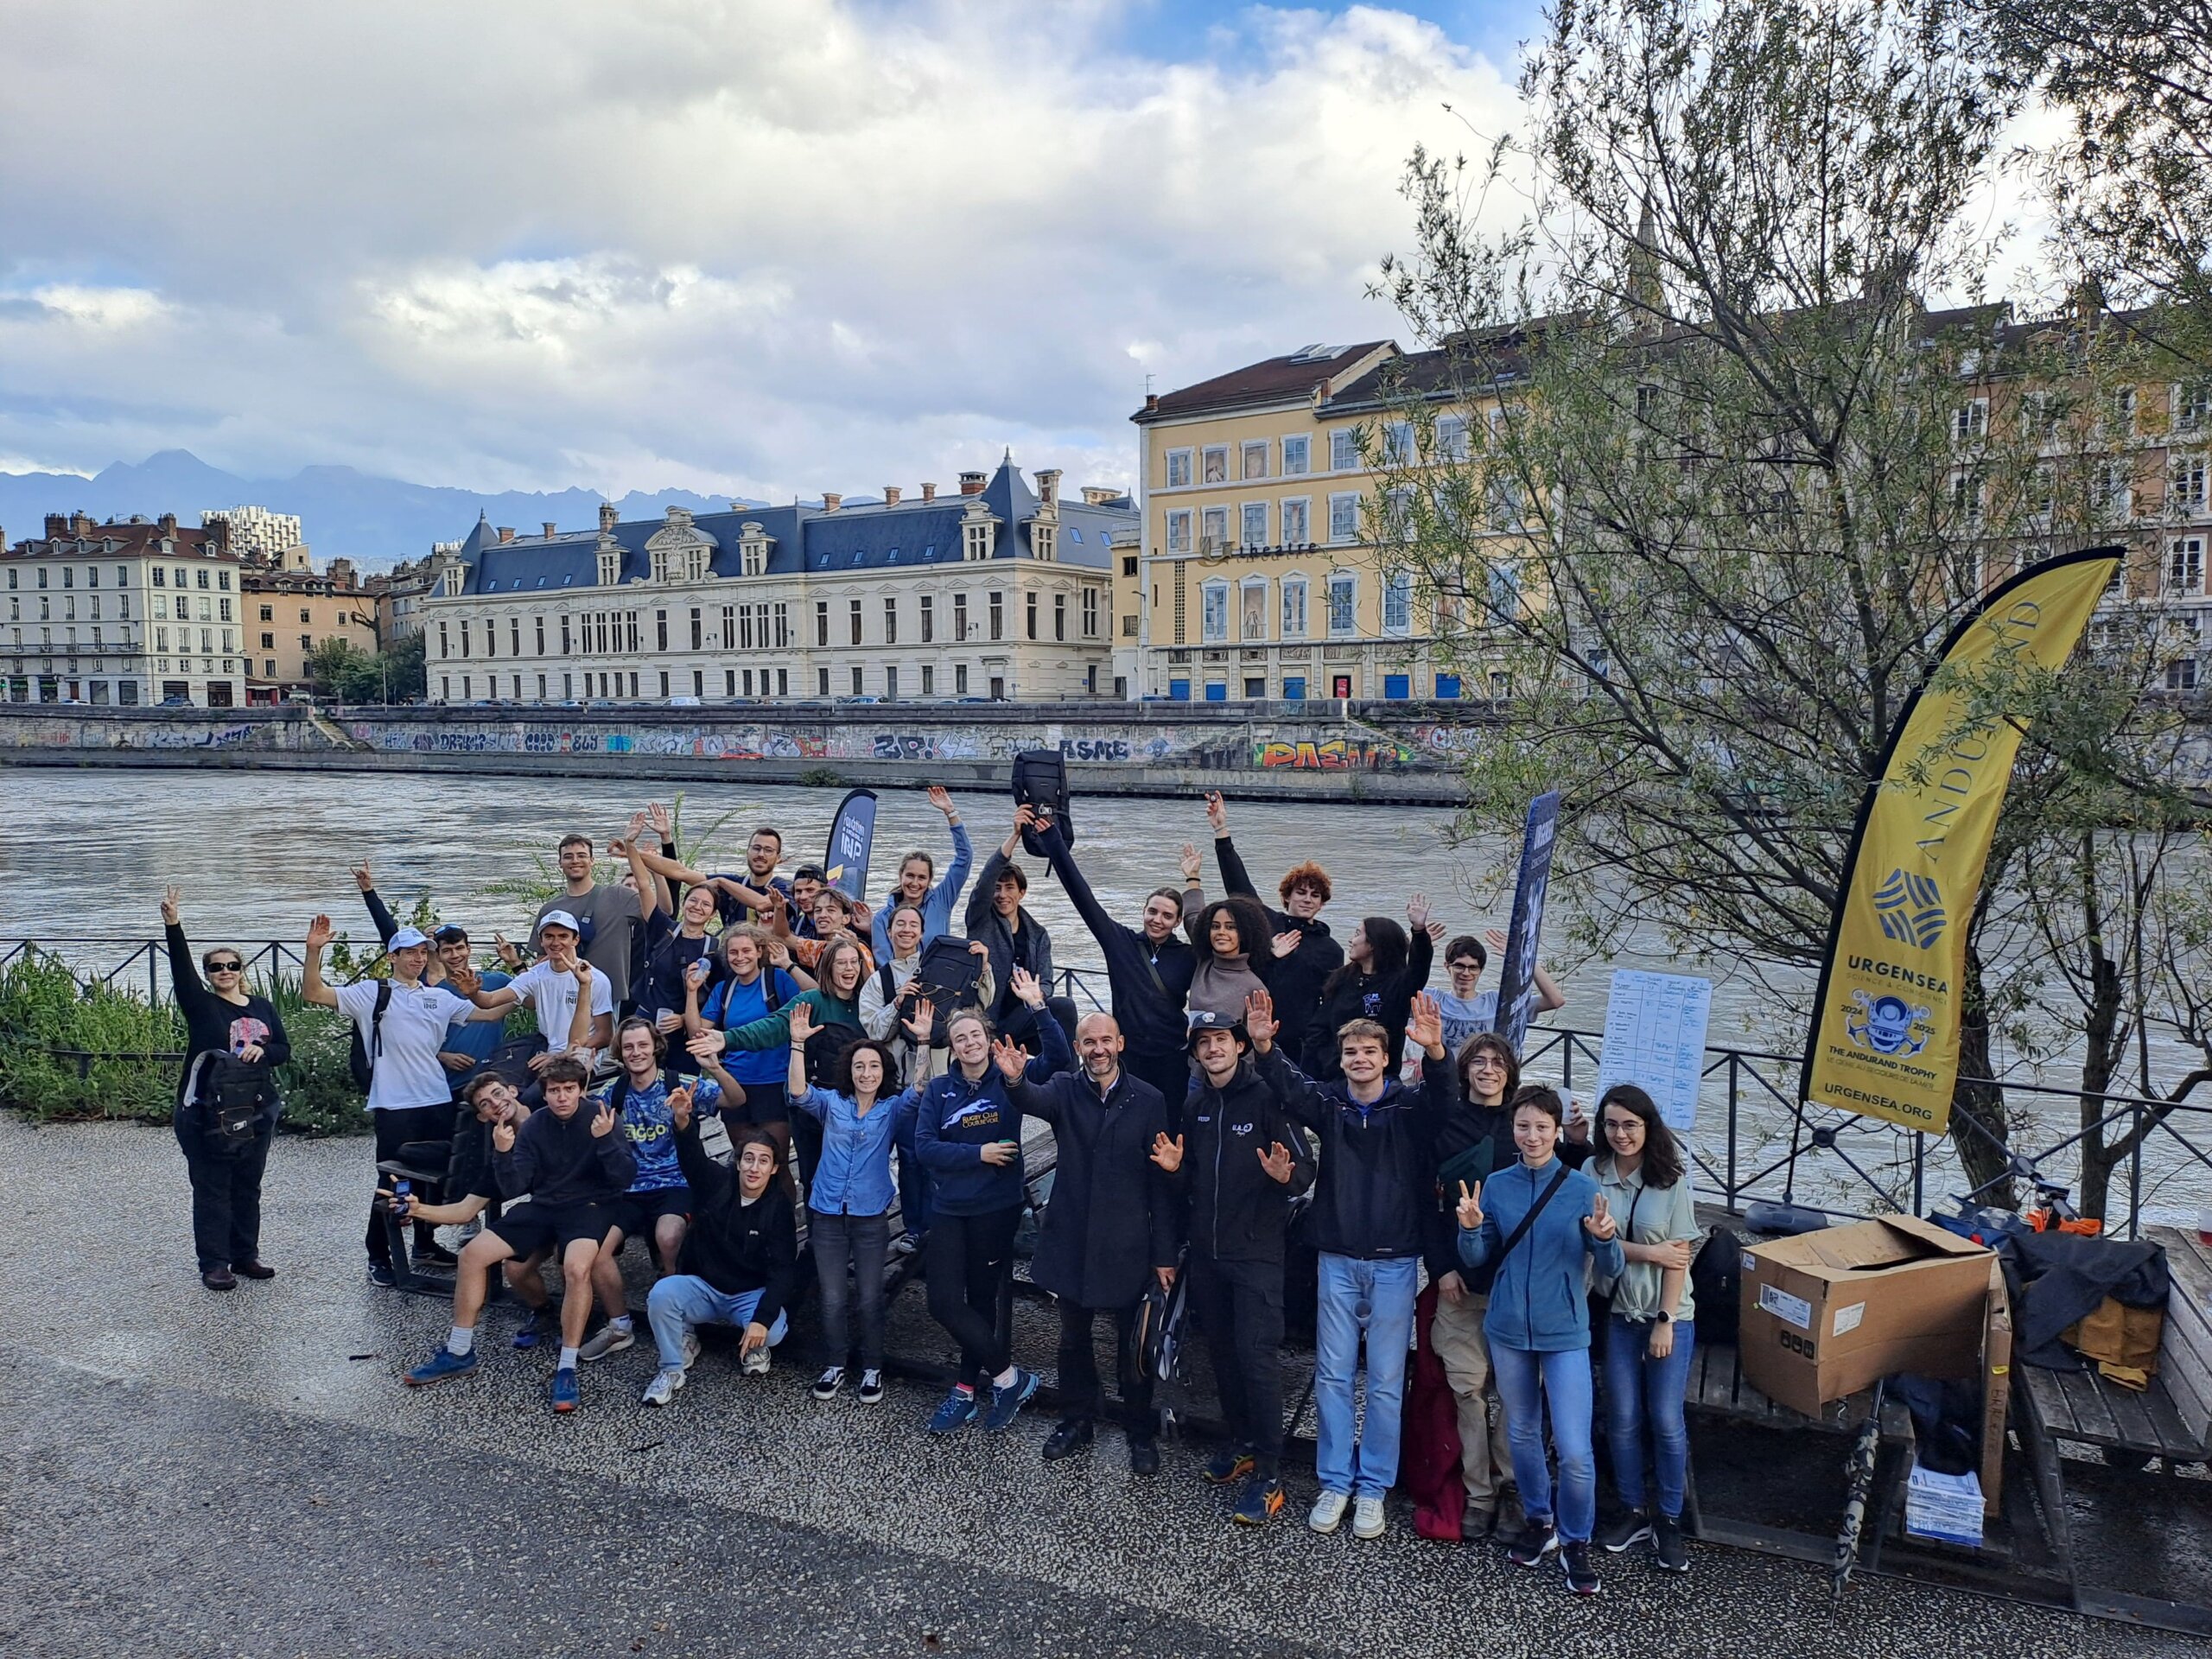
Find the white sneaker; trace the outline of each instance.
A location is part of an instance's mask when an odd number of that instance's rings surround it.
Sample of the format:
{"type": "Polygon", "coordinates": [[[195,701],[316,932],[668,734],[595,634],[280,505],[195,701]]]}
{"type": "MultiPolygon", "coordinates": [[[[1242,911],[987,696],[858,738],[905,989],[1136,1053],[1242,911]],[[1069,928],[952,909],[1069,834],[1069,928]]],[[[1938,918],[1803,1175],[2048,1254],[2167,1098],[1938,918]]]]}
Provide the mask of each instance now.
{"type": "Polygon", "coordinates": [[[601,1359],[616,1352],[625,1351],[635,1344],[634,1329],[623,1328],[609,1323],[595,1336],[580,1347],[579,1358],[588,1361],[601,1359]]]}
{"type": "Polygon", "coordinates": [[[684,1365],[686,1370],[696,1363],[701,1352],[701,1345],[695,1332],[686,1328],[683,1340],[683,1350],[684,1356],[684,1365]]]}
{"type": "Polygon", "coordinates": [[[1382,1536],[1386,1526],[1383,1500],[1379,1497],[1363,1495],[1357,1499],[1353,1510],[1353,1536],[1363,1540],[1370,1540],[1382,1536]]]}
{"type": "Polygon", "coordinates": [[[642,1402],[648,1407],[661,1407],[669,1403],[674,1393],[684,1386],[687,1374],[683,1370],[664,1370],[657,1372],[643,1391],[642,1402]]]}
{"type": "Polygon", "coordinates": [[[765,1344],[760,1348],[746,1353],[741,1363],[741,1376],[767,1375],[772,1370],[770,1349],[765,1344]]]}
{"type": "Polygon", "coordinates": [[[1319,1534],[1332,1534],[1338,1529],[1350,1502],[1349,1495],[1342,1492],[1323,1490],[1309,1514],[1308,1523],[1311,1529],[1319,1534]]]}

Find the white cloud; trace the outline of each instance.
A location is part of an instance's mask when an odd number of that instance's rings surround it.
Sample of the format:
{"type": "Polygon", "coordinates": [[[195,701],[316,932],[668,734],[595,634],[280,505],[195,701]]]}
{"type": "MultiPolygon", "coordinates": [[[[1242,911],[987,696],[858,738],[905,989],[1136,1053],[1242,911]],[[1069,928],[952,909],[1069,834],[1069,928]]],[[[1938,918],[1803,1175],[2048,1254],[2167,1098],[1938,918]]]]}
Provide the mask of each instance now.
{"type": "Polygon", "coordinates": [[[22,261],[0,261],[0,451],[84,468],[173,444],[250,474],[324,461],[475,486],[673,484],[774,497],[952,474],[1012,447],[1025,466],[1063,465],[1077,481],[1128,480],[1146,372],[1164,388],[1311,340],[1391,334],[1396,320],[1361,294],[1377,255],[1408,239],[1397,173],[1413,143],[1464,141],[1446,102],[1491,126],[1510,120],[1510,92],[1494,67],[1428,24],[1383,10],[1249,12],[1238,51],[1218,60],[1168,63],[1116,48],[1134,0],[1056,9],[955,0],[889,8],[869,0],[658,0],[236,6],[219,25],[193,8],[13,0],[0,41],[0,211],[22,261]],[[45,120],[39,110],[97,107],[94,123],[45,120]]]}

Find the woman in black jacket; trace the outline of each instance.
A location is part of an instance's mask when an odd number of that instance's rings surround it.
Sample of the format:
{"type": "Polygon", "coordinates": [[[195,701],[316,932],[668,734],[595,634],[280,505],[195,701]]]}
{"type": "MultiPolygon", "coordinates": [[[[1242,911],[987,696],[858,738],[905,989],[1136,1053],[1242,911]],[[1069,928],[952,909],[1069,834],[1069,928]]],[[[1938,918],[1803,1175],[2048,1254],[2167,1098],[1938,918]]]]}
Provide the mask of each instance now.
{"type": "MultiPolygon", "coordinates": [[[[1278,1041],[1287,1052],[1302,1055],[1307,1033],[1316,1020],[1325,984],[1343,964],[1345,954],[1319,913],[1333,894],[1330,878],[1321,865],[1308,859],[1287,869],[1277,886],[1283,909],[1265,908],[1274,959],[1265,974],[1281,1027],[1278,1041]],[[1297,936],[1286,953],[1282,944],[1293,933],[1297,936]]],[[[1258,892],[1230,834],[1225,805],[1218,791],[1206,796],[1208,817],[1214,835],[1214,849],[1225,892],[1259,899],[1258,892]]]]}
{"type": "Polygon", "coordinates": [[[258,1255],[261,1185],[280,1107],[274,1071],[290,1059],[289,1045],[278,1013],[268,998],[245,990],[242,954],[230,947],[211,948],[201,960],[210,982],[202,982],[181,925],[179,889],[169,887],[161,903],[175,1001],[188,1027],[188,1052],[177,1088],[172,1126],[187,1160],[192,1189],[194,1243],[202,1281],[210,1290],[232,1291],[238,1274],[260,1281],[274,1275],[258,1255]],[[250,1082],[256,1084],[256,1114],[250,1135],[233,1136],[221,1133],[217,1107],[221,1094],[250,1082]]]}
{"type": "MultiPolygon", "coordinates": [[[[1051,937],[1023,905],[1028,884],[1027,873],[1011,860],[1025,830],[1041,830],[1046,825],[1027,804],[1019,807],[1014,829],[1003,844],[988,859],[976,878],[964,914],[967,939],[985,944],[997,994],[994,1007],[983,1011],[999,1033],[1034,1049],[1034,1024],[1028,1008],[1013,991],[1014,969],[1024,969],[1050,990],[1053,982],[1051,937]]],[[[1048,1003],[1064,1032],[1073,1026],[1076,1015],[1071,1001],[1055,997],[1048,1003]]]]}
{"type": "Polygon", "coordinates": [[[1408,901],[1407,916],[1411,933],[1389,917],[1372,916],[1363,918],[1345,945],[1345,962],[1325,982],[1318,1014],[1308,1028],[1300,1068],[1314,1081],[1334,1082],[1342,1077],[1337,1034],[1342,1025],[1357,1018],[1377,1021],[1389,1034],[1389,1060],[1392,1075],[1396,1075],[1402,1062],[1404,1033],[1414,997],[1425,988],[1431,969],[1435,938],[1444,929],[1430,921],[1427,896],[1415,892],[1408,901]]]}

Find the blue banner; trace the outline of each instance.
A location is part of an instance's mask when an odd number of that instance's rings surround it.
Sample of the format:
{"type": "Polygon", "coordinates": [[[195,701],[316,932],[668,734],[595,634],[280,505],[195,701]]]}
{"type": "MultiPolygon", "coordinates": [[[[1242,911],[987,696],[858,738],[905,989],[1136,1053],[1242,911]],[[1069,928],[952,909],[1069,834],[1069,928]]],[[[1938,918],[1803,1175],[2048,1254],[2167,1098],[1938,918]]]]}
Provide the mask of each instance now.
{"type": "Polygon", "coordinates": [[[877,798],[872,791],[858,788],[849,792],[839,807],[832,825],[823,865],[830,884],[852,899],[863,899],[878,810],[877,798]]]}
{"type": "Polygon", "coordinates": [[[1536,993],[1535,979],[1560,797],[1556,790],[1537,796],[1529,808],[1516,890],[1497,994],[1498,1032],[1520,1051],[1533,1013],[1536,993]]]}

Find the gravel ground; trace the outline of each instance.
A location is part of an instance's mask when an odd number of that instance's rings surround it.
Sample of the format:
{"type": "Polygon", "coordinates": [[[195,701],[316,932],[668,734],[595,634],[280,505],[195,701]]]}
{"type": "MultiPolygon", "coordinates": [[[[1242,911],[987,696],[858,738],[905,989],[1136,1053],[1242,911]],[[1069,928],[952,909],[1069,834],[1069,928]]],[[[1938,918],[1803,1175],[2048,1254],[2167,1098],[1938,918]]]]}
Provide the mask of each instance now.
{"type": "Polygon", "coordinates": [[[697,1653],[890,1654],[1579,1653],[2106,1655],[2208,1653],[2207,1644],[1878,1578],[1857,1583],[1838,1605],[1817,1568],[1702,1546],[1685,1581],[1608,1558],[1600,1599],[1573,1600],[1555,1572],[1519,1573],[1496,1554],[1422,1541],[1397,1503],[1383,1540],[1313,1536],[1299,1522],[1315,1491],[1309,1468],[1290,1470],[1290,1510],[1266,1533],[1239,1532],[1196,1475],[1197,1452],[1171,1445],[1157,1479],[1131,1478],[1116,1432],[1072,1466],[1038,1461],[1046,1420],[934,1443],[918,1432],[934,1394],[899,1383],[880,1408],[810,1399],[810,1368],[788,1356],[769,1377],[739,1380],[727,1351],[710,1350],[671,1408],[649,1413],[634,1401],[653,1363],[645,1344],[584,1370],[584,1409],[556,1420],[544,1403],[551,1355],[509,1351],[510,1313],[487,1318],[482,1372],[425,1394],[399,1387],[397,1373],[442,1338],[444,1306],[364,1287],[358,1243],[368,1158],[362,1142],[279,1142],[270,1162],[264,1251],[280,1277],[219,1297],[203,1291],[191,1268],[185,1171],[167,1134],[125,1125],[41,1127],[0,1116],[0,1238],[10,1261],[0,1357],[7,1499],[0,1506],[0,1651],[19,1655],[697,1653]]]}

